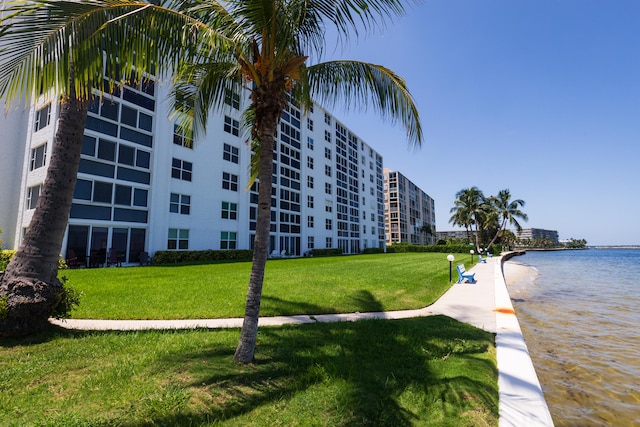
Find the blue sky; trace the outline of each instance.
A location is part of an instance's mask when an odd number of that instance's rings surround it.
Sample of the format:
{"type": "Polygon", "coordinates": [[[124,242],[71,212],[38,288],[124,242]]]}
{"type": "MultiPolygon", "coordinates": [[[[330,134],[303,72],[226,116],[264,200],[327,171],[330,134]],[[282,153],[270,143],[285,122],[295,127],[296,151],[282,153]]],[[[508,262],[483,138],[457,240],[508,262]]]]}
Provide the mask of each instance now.
{"type": "Polygon", "coordinates": [[[529,220],[524,226],[557,230],[562,238],[585,238],[589,244],[640,244],[640,0],[432,0],[411,8],[408,15],[389,24],[386,29],[358,39],[330,54],[327,58],[362,60],[387,66],[405,78],[419,109],[425,133],[424,146],[416,150],[408,148],[403,129],[381,121],[372,110],[363,114],[359,106],[350,112],[334,111],[337,117],[384,157],[385,166],[400,171],[435,199],[438,230],[452,229],[449,212],[457,191],[476,185],[488,196],[508,187],[513,197],[523,199],[529,220]]]}

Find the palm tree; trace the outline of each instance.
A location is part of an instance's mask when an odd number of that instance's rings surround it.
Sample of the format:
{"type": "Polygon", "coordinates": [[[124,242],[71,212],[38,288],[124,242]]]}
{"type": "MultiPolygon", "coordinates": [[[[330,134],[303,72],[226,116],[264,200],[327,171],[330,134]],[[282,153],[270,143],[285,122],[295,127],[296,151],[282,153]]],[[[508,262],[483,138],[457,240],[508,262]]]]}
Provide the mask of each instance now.
{"type": "MultiPolygon", "coordinates": [[[[82,101],[91,97],[93,88],[104,88],[105,69],[120,69],[122,77],[156,72],[156,66],[177,76],[176,105],[181,125],[198,137],[206,128],[206,117],[212,107],[220,107],[228,90],[244,87],[250,91],[251,104],[246,114],[255,154],[251,162],[259,182],[258,212],[253,262],[248,288],[246,311],[239,344],[234,359],[244,363],[252,362],[254,355],[264,272],[267,258],[270,223],[272,159],[277,125],[290,97],[304,107],[310,107],[313,98],[331,107],[339,98],[351,105],[369,104],[384,116],[405,126],[409,143],[421,144],[422,132],[417,109],[403,79],[383,66],[355,61],[330,61],[307,65],[308,57],[321,58],[324,48],[325,25],[333,25],[347,40],[351,32],[357,34],[359,29],[371,30],[384,24],[387,19],[404,13],[404,0],[365,0],[356,2],[332,0],[312,0],[144,1],[97,0],[90,2],[75,0],[42,0],[36,3],[22,2],[13,9],[12,20],[4,21],[0,37],[0,45],[17,43],[0,64],[0,95],[15,96],[42,87],[66,94],[82,101]],[[60,83],[67,72],[71,57],[78,77],[66,85],[60,83]]],[[[43,229],[28,232],[35,236],[20,248],[21,258],[29,258],[46,233],[43,229]]],[[[76,123],[70,126],[61,119],[59,129],[68,127],[81,137],[83,126],[76,123]]],[[[14,262],[11,277],[28,277],[27,272],[14,262]]],[[[61,205],[55,205],[65,219],[60,221],[64,229],[69,210],[61,205]]],[[[6,277],[2,283],[3,295],[11,295],[6,277]]],[[[71,176],[78,171],[74,161],[67,163],[71,176]]],[[[71,184],[64,196],[71,199],[73,188],[71,184]]],[[[63,237],[56,237],[56,255],[63,237]]],[[[49,284],[55,275],[48,274],[49,284]]]]}
{"type": "Polygon", "coordinates": [[[524,207],[525,203],[522,199],[511,200],[511,195],[509,189],[499,191],[498,196],[493,196],[489,198],[489,202],[498,216],[499,224],[497,231],[488,246],[489,247],[496,241],[501,231],[506,230],[507,225],[514,225],[519,232],[522,228],[518,220],[519,219],[526,221],[528,220],[528,216],[520,210],[520,207],[524,207]]]}
{"type": "Polygon", "coordinates": [[[486,207],[484,206],[485,202],[485,198],[481,190],[474,186],[470,188],[460,190],[456,195],[456,199],[453,206],[450,210],[451,215],[449,222],[455,225],[461,226],[465,228],[468,234],[473,231],[474,235],[476,249],[479,250],[479,230],[485,219],[486,207]]]}

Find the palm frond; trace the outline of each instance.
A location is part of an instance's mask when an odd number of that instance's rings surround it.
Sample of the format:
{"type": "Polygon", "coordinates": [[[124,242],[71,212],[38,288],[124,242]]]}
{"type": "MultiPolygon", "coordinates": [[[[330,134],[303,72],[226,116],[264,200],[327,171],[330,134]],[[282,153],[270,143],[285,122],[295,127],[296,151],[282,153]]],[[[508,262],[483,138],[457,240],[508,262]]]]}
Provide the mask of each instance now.
{"type": "Polygon", "coordinates": [[[357,61],[332,61],[311,66],[306,69],[309,89],[313,97],[329,107],[334,107],[339,100],[346,102],[347,108],[354,107],[364,111],[370,106],[384,118],[389,119],[392,123],[399,122],[406,130],[408,139],[411,144],[421,145],[423,136],[418,110],[404,80],[388,68],[378,65],[357,61]]]}

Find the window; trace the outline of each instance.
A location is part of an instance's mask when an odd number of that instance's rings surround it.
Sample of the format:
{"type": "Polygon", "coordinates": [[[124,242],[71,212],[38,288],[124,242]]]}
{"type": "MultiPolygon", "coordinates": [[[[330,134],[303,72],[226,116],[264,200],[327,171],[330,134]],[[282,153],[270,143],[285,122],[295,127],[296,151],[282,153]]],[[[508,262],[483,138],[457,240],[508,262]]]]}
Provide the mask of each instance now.
{"type": "Polygon", "coordinates": [[[307,159],[307,166],[309,169],[313,169],[314,167],[314,159],[312,157],[308,156],[307,159]]]}
{"type": "Polygon", "coordinates": [[[313,131],[313,126],[314,126],[313,122],[314,121],[309,118],[307,118],[307,126],[308,130],[313,131]]]}
{"type": "Polygon", "coordinates": [[[324,138],[326,142],[331,143],[331,132],[327,130],[325,130],[324,134],[324,138]]]}
{"type": "Polygon", "coordinates": [[[50,122],[51,104],[48,104],[36,111],[34,121],[34,132],[38,131],[49,125],[50,122]]]}
{"type": "Polygon", "coordinates": [[[170,228],[168,232],[168,239],[167,248],[170,250],[180,249],[181,250],[187,250],[189,245],[189,229],[176,229],[170,228]]]}
{"type": "Polygon", "coordinates": [[[192,180],[192,172],[193,166],[191,162],[184,161],[173,157],[172,162],[172,167],[171,174],[172,178],[181,179],[181,180],[190,181],[192,180]]]}
{"type": "Polygon", "coordinates": [[[239,123],[238,121],[231,118],[232,117],[225,116],[224,121],[224,131],[231,134],[235,136],[239,136],[239,123]]]}
{"type": "Polygon", "coordinates": [[[308,236],[307,246],[309,250],[314,248],[314,236],[308,236]]]}
{"type": "Polygon", "coordinates": [[[314,207],[314,197],[312,196],[307,196],[307,207],[313,209],[314,207]]]}
{"type": "Polygon", "coordinates": [[[328,230],[332,230],[332,220],[330,219],[326,219],[325,222],[325,229],[328,230]]]}
{"type": "Polygon", "coordinates": [[[332,207],[331,205],[327,205],[325,206],[325,210],[327,213],[331,213],[332,211],[332,207]]]}
{"type": "Polygon", "coordinates": [[[193,148],[193,143],[192,136],[186,133],[184,129],[177,125],[174,125],[174,129],[173,142],[174,144],[188,148],[193,148]]]}
{"type": "Polygon", "coordinates": [[[44,144],[31,150],[30,171],[37,169],[45,165],[46,161],[47,147],[47,143],[44,144]]]}
{"type": "Polygon", "coordinates": [[[307,140],[307,146],[309,150],[313,150],[314,148],[314,140],[312,138],[308,137],[307,140]]]}
{"type": "Polygon", "coordinates": [[[333,244],[332,246],[332,237],[327,237],[325,243],[325,247],[328,248],[332,248],[333,244]]]}
{"type": "Polygon", "coordinates": [[[309,228],[313,228],[314,226],[314,217],[312,216],[308,216],[307,219],[307,225],[309,228]]]}
{"type": "Polygon", "coordinates": [[[332,187],[330,183],[325,183],[325,193],[328,194],[332,194],[332,187]]]}
{"type": "Polygon", "coordinates": [[[177,213],[185,215],[190,215],[190,196],[181,194],[171,193],[170,198],[170,213],[177,213]]]}
{"type": "Polygon", "coordinates": [[[38,186],[29,187],[27,193],[26,209],[29,210],[35,209],[39,196],[39,194],[41,189],[41,185],[36,185],[38,186]]]}
{"type": "Polygon", "coordinates": [[[238,164],[239,162],[239,152],[238,148],[225,143],[223,147],[224,152],[223,153],[223,159],[230,162],[238,164]]]}
{"type": "Polygon", "coordinates": [[[240,106],[240,95],[230,90],[226,90],[225,92],[225,96],[224,103],[237,110],[239,110],[240,106]]]}
{"type": "Polygon", "coordinates": [[[325,158],[331,160],[331,149],[325,147],[325,158]]]}
{"type": "Polygon", "coordinates": [[[238,191],[238,176],[236,175],[225,172],[223,172],[222,187],[224,189],[226,189],[232,191],[238,191]]]}
{"type": "Polygon", "coordinates": [[[324,122],[329,125],[331,125],[331,116],[327,113],[325,113],[324,116],[324,122]]]}
{"type": "Polygon", "coordinates": [[[236,249],[236,232],[221,231],[220,245],[220,249],[236,249]]]}
{"type": "Polygon", "coordinates": [[[315,188],[314,187],[314,180],[312,176],[308,176],[307,179],[307,187],[311,189],[315,188]]]}
{"type": "Polygon", "coordinates": [[[331,177],[331,166],[327,165],[325,165],[325,175],[329,177],[331,177]]]}
{"type": "Polygon", "coordinates": [[[225,219],[236,220],[237,218],[237,204],[235,203],[227,202],[223,201],[222,204],[221,218],[225,219]]]}

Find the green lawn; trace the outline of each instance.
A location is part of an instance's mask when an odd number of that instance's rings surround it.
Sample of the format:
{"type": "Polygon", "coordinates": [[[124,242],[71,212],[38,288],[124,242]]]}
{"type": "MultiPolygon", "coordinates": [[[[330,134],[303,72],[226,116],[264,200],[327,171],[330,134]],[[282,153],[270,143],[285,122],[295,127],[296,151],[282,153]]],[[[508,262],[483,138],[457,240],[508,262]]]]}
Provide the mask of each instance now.
{"type": "Polygon", "coordinates": [[[76,332],[56,330],[29,340],[2,340],[0,350],[0,426],[193,426],[208,425],[243,426],[497,426],[498,412],[497,376],[493,335],[442,316],[391,321],[379,320],[260,328],[255,364],[244,366],[231,361],[239,335],[238,330],[199,330],[124,332],[76,332]]]}
{"type": "MultiPolygon", "coordinates": [[[[260,327],[255,364],[241,365],[231,360],[239,338],[239,329],[114,332],[53,329],[32,338],[0,340],[0,425],[15,426],[488,426],[498,425],[498,393],[494,335],[443,316],[420,318],[260,327]]],[[[262,315],[384,310],[423,307],[436,299],[448,288],[448,265],[442,254],[391,254],[344,257],[276,260],[268,262],[262,315]]],[[[250,263],[208,265],[122,268],[64,271],[72,284],[86,294],[75,317],[112,318],[170,318],[242,316],[250,263]]]]}
{"type": "MultiPolygon", "coordinates": [[[[271,260],[267,262],[261,310],[261,316],[381,311],[422,308],[437,300],[448,288],[448,263],[442,253],[406,253],[332,257],[303,258],[271,260]]],[[[61,273],[69,278],[69,283],[84,294],[79,307],[73,314],[74,318],[126,319],[173,319],[243,317],[246,293],[251,266],[250,262],[219,264],[66,270],[61,273]]]]}

